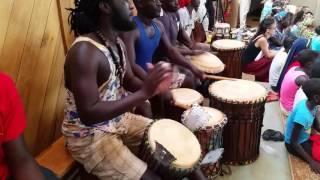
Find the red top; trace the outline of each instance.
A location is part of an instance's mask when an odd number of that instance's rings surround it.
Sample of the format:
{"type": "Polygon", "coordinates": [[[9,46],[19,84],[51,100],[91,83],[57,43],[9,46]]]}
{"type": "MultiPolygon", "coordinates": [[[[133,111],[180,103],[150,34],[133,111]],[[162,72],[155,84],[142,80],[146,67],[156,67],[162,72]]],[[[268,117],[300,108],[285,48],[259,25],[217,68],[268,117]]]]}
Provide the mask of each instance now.
{"type": "Polygon", "coordinates": [[[8,175],[8,169],[7,164],[5,159],[5,155],[2,148],[3,143],[15,140],[22,134],[26,126],[26,120],[24,111],[23,106],[17,91],[14,82],[6,75],[0,72],[0,180],[4,180],[8,175]]]}

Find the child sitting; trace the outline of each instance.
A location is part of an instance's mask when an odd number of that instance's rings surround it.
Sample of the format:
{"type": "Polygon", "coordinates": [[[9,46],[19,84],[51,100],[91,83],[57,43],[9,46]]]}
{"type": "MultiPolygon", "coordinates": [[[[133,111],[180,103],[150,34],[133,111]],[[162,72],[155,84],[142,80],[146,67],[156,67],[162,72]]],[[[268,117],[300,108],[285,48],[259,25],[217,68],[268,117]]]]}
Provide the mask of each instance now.
{"type": "MultiPolygon", "coordinates": [[[[310,73],[310,78],[320,78],[320,63],[319,58],[314,64],[312,68],[311,75],[310,73]]],[[[307,98],[307,97],[302,89],[302,87],[300,87],[295,96],[293,110],[301,100],[306,100],[307,98]]]]}
{"type": "Polygon", "coordinates": [[[285,115],[289,114],[292,110],[293,105],[294,101],[295,95],[300,86],[307,80],[308,80],[311,69],[314,62],[318,56],[318,53],[308,49],[302,51],[298,54],[297,58],[300,64],[300,67],[293,67],[288,71],[284,77],[281,87],[280,92],[280,103],[281,109],[285,115]]]}
{"type": "Polygon", "coordinates": [[[271,65],[269,73],[269,84],[271,88],[275,93],[276,91],[276,89],[277,83],[283,68],[288,56],[288,53],[294,41],[294,38],[290,37],[287,37],[284,41],[284,48],[277,53],[272,62],[271,65]]]}
{"type": "Polygon", "coordinates": [[[302,159],[308,163],[313,171],[320,174],[320,163],[312,158],[312,144],[310,140],[310,136],[312,127],[319,127],[317,124],[317,120],[314,120],[317,109],[316,106],[320,105],[320,79],[313,79],[306,81],[302,88],[308,98],[307,100],[303,100],[299,102],[297,106],[290,115],[287,121],[285,136],[285,145],[289,153],[290,153],[302,159]]]}
{"type": "Polygon", "coordinates": [[[315,51],[319,53],[320,53],[320,26],[318,26],[315,30],[315,35],[312,37],[311,42],[310,48],[315,51]]]}

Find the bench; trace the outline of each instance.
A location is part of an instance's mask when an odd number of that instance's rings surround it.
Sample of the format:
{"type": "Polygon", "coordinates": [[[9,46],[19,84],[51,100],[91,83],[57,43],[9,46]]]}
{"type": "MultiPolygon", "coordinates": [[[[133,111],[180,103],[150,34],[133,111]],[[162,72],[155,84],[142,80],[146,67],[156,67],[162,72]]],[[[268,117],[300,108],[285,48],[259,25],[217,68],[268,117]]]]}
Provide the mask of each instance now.
{"type": "Polygon", "coordinates": [[[36,158],[36,160],[40,165],[49,169],[59,178],[64,178],[67,174],[69,172],[76,166],[76,162],[71,156],[68,151],[65,147],[64,139],[65,138],[61,137],[57,140],[45,150],[39,154],[36,158]]]}
{"type": "Polygon", "coordinates": [[[87,173],[81,164],[77,163],[72,157],[68,151],[65,146],[64,138],[62,137],[61,137],[57,140],[45,150],[39,154],[36,158],[36,161],[42,166],[46,168],[51,170],[59,179],[79,179],[76,177],[81,177],[81,179],[90,180],[97,180],[97,177],[87,173]]]}

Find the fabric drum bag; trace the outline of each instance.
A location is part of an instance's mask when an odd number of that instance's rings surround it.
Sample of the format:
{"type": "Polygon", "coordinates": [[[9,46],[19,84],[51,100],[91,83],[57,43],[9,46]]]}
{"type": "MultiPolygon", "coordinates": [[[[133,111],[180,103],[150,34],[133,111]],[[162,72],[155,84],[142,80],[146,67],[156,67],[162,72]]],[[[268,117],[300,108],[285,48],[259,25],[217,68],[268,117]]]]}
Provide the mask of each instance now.
{"type": "Polygon", "coordinates": [[[214,50],[218,51],[218,55],[217,55],[220,59],[225,65],[225,69],[224,70],[221,74],[223,76],[234,78],[240,78],[242,77],[242,73],[241,56],[242,52],[245,47],[245,43],[241,42],[243,41],[224,39],[222,40],[213,41],[212,46],[214,50]]]}
{"type": "Polygon", "coordinates": [[[166,113],[167,111],[166,117],[174,120],[179,121],[181,120],[181,116],[184,111],[192,107],[193,104],[202,104],[204,97],[198,92],[192,89],[184,88],[179,88],[175,89],[172,89],[171,91],[173,98],[173,104],[168,104],[167,106],[166,113]]]}
{"type": "Polygon", "coordinates": [[[225,113],[228,119],[228,122],[224,128],[223,134],[224,152],[223,161],[228,164],[239,165],[253,163],[258,157],[259,153],[260,139],[265,107],[265,103],[267,95],[266,89],[262,86],[252,81],[240,80],[222,80],[214,83],[209,86],[210,100],[210,106],[220,110],[225,113]]]}
{"type": "Polygon", "coordinates": [[[205,53],[195,56],[191,56],[191,63],[195,66],[200,70],[206,73],[212,74],[216,74],[221,72],[224,70],[225,66],[218,57],[209,52],[205,52],[205,53]]]}
{"type": "MultiPolygon", "coordinates": [[[[223,129],[227,122],[227,119],[225,115],[220,111],[216,109],[208,107],[202,107],[204,110],[209,116],[209,118],[206,124],[200,128],[194,131],[194,132],[200,143],[201,147],[201,153],[203,159],[208,152],[224,147],[223,146],[222,135],[223,129]]],[[[211,164],[206,165],[202,165],[201,168],[203,172],[208,179],[213,179],[219,175],[221,170],[221,164],[220,159],[218,162],[211,164]]],[[[182,121],[189,129],[194,130],[194,127],[189,127],[193,125],[191,123],[191,125],[187,122],[185,121],[189,120],[186,118],[189,114],[192,109],[189,109],[184,112],[182,116],[182,121]]]]}
{"type": "Polygon", "coordinates": [[[152,123],[145,133],[144,140],[140,153],[141,159],[148,163],[148,168],[160,175],[162,179],[171,180],[181,179],[189,175],[193,170],[199,166],[201,155],[201,150],[200,145],[197,139],[193,133],[188,129],[184,126],[178,122],[172,120],[166,119],[162,119],[164,120],[159,120],[152,123]]]}

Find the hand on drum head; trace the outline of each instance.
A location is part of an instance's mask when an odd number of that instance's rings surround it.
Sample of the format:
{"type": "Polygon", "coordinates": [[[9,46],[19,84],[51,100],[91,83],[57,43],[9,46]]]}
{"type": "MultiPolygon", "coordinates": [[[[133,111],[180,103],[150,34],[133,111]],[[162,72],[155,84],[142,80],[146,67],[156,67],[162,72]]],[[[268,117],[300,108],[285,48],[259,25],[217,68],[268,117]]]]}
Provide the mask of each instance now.
{"type": "Polygon", "coordinates": [[[194,45],[194,49],[201,50],[202,51],[209,52],[211,49],[210,45],[205,43],[197,43],[194,45]]]}
{"type": "Polygon", "coordinates": [[[147,64],[148,70],[148,75],[145,81],[144,80],[144,85],[142,88],[144,93],[148,96],[153,96],[160,93],[164,92],[168,90],[170,86],[172,81],[173,71],[172,66],[168,63],[159,61],[157,64],[153,65],[149,63],[147,64]]]}
{"type": "Polygon", "coordinates": [[[191,55],[194,56],[199,55],[205,53],[205,51],[201,50],[192,50],[192,51],[191,55]]]}

